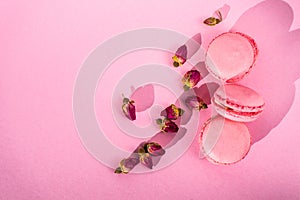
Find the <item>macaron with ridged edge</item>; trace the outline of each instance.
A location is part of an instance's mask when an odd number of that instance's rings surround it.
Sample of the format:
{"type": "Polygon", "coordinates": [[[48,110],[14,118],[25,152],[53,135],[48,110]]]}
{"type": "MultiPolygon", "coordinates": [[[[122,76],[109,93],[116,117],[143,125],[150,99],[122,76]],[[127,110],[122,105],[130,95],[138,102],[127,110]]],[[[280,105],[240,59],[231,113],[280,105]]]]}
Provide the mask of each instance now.
{"type": "Polygon", "coordinates": [[[262,97],[258,93],[251,89],[247,87],[241,85],[235,84],[226,84],[219,87],[215,92],[211,101],[214,108],[218,113],[224,117],[234,121],[247,122],[253,121],[257,119],[264,109],[265,103],[262,97]]]}
{"type": "Polygon", "coordinates": [[[237,32],[227,32],[220,35],[213,39],[209,45],[207,50],[205,59],[206,67],[211,74],[216,78],[225,82],[230,83],[236,82],[242,79],[251,69],[254,65],[258,54],[258,49],[256,44],[254,40],[249,36],[245,34],[237,32]]]}
{"type": "Polygon", "coordinates": [[[202,153],[208,161],[214,164],[222,165],[226,165],[233,164],[242,160],[246,156],[250,149],[251,145],[251,137],[248,129],[245,123],[233,121],[225,118],[219,115],[218,115],[213,118],[209,119],[204,125],[201,131],[199,140],[202,153]]]}

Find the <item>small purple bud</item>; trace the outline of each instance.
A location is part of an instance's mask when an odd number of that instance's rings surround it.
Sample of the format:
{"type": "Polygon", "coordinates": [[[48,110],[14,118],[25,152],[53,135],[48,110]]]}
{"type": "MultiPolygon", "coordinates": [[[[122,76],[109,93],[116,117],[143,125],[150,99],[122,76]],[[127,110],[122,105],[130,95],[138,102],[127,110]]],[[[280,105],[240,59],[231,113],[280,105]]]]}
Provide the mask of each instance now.
{"type": "Polygon", "coordinates": [[[165,150],[162,147],[162,146],[157,143],[153,142],[149,142],[151,143],[146,144],[146,148],[148,153],[153,156],[161,156],[165,154],[165,150]]]}
{"type": "Polygon", "coordinates": [[[129,100],[128,98],[124,98],[123,101],[123,103],[122,108],[123,112],[127,118],[133,121],[134,120],[136,120],[136,113],[135,109],[134,102],[133,100],[129,100]]]}
{"type": "Polygon", "coordinates": [[[161,116],[163,116],[171,120],[176,120],[178,117],[183,115],[184,111],[183,109],[177,107],[173,104],[171,104],[171,105],[161,112],[161,116]]]}
{"type": "Polygon", "coordinates": [[[182,46],[178,48],[175,54],[172,58],[174,62],[173,61],[173,66],[176,67],[178,67],[182,65],[186,62],[187,58],[187,47],[186,45],[182,45],[182,46]]]}
{"type": "Polygon", "coordinates": [[[200,72],[196,70],[191,70],[187,72],[186,73],[182,79],[182,81],[184,84],[184,89],[187,90],[193,87],[198,84],[198,83],[201,79],[200,72]]]}

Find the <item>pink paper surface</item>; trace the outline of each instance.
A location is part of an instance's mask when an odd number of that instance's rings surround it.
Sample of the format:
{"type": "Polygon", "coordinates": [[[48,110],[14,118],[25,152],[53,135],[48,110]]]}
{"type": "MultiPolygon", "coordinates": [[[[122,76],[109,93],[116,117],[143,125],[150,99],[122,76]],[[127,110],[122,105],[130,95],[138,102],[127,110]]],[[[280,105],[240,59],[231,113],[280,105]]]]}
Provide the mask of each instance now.
{"type": "MultiPolygon", "coordinates": [[[[289,0],[283,1],[270,0],[247,12],[248,9],[263,1],[257,0],[246,1],[222,0],[217,2],[200,0],[180,1],[136,1],[132,0],[98,1],[17,1],[13,0],[0,2],[0,24],[1,30],[0,45],[0,64],[1,68],[0,89],[1,93],[0,148],[0,200],[31,199],[152,199],[300,199],[300,139],[299,135],[300,85],[299,77],[300,61],[299,57],[300,39],[300,5],[298,0],[289,0]],[[231,29],[247,33],[257,41],[260,52],[257,64],[249,75],[242,83],[258,91],[265,98],[271,109],[266,108],[266,114],[255,124],[250,124],[254,144],[246,158],[241,162],[231,166],[215,166],[205,160],[198,160],[199,148],[196,140],[185,154],[176,162],[167,168],[151,173],[135,175],[119,176],[92,157],[86,150],[79,139],[73,118],[72,105],[72,95],[77,74],[83,61],[96,46],[113,36],[122,32],[143,27],[157,27],[175,30],[191,37],[201,31],[204,48],[216,35],[231,29]],[[202,21],[226,3],[231,7],[226,20],[214,27],[205,26],[202,21]]],[[[124,57],[126,63],[137,65],[158,61],[168,63],[166,55],[156,51],[144,56],[132,56],[124,57]]],[[[127,139],[125,144],[121,143],[127,135],[121,135],[119,141],[112,141],[124,148],[132,149],[138,144],[136,139],[127,139]]],[[[117,82],[116,77],[126,70],[125,66],[114,71],[115,76],[110,76],[112,82],[117,82]]],[[[103,110],[103,115],[110,110],[103,110]]]]}

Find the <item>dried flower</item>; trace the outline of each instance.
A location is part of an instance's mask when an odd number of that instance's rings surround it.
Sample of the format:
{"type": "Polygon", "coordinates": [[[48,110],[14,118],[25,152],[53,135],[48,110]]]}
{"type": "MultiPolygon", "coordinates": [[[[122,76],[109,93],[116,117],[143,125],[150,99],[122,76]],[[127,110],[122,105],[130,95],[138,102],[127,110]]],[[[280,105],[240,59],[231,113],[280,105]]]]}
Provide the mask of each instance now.
{"type": "Polygon", "coordinates": [[[203,23],[210,26],[214,26],[214,25],[218,24],[223,20],[221,12],[218,10],[214,13],[216,13],[216,17],[210,17],[204,20],[203,23]]]}
{"type": "Polygon", "coordinates": [[[182,79],[182,81],[184,84],[184,89],[185,91],[195,86],[200,80],[201,79],[200,72],[196,70],[191,70],[187,72],[182,79]]]}
{"type": "Polygon", "coordinates": [[[123,98],[123,103],[122,108],[123,112],[127,118],[133,121],[134,120],[136,120],[136,113],[134,103],[134,101],[127,98],[123,98]]]}
{"type": "Polygon", "coordinates": [[[155,156],[161,156],[165,154],[165,151],[160,144],[153,142],[142,142],[134,151],[130,156],[129,158],[124,159],[120,161],[119,165],[120,166],[116,168],[115,173],[120,174],[127,174],[139,163],[140,163],[150,169],[154,168],[153,167],[153,162],[152,157],[155,156]]]}
{"type": "Polygon", "coordinates": [[[162,147],[162,146],[157,143],[153,142],[142,142],[137,149],[138,154],[141,165],[142,164],[148,168],[152,169],[153,165],[152,156],[161,156],[165,154],[165,150],[162,147]]]}
{"type": "Polygon", "coordinates": [[[173,61],[173,66],[176,67],[178,67],[182,65],[186,62],[187,58],[187,47],[186,45],[182,45],[182,46],[178,48],[175,54],[172,58],[174,62],[173,61]]]}
{"type": "Polygon", "coordinates": [[[139,159],[135,158],[130,158],[132,157],[128,158],[127,158],[120,161],[119,165],[120,166],[116,168],[115,173],[119,174],[121,173],[126,174],[130,172],[128,171],[130,171],[139,163],[139,159]]]}
{"type": "Polygon", "coordinates": [[[205,109],[207,108],[207,104],[205,103],[204,102],[200,97],[196,96],[189,96],[185,101],[185,103],[189,108],[198,110],[205,109]]]}
{"type": "Polygon", "coordinates": [[[162,119],[164,120],[160,119],[157,119],[156,121],[158,125],[159,125],[161,130],[164,132],[171,132],[173,133],[178,132],[179,129],[175,122],[172,121],[166,118],[162,119]]]}
{"type": "Polygon", "coordinates": [[[212,16],[203,21],[204,24],[211,26],[213,26],[220,23],[221,22],[225,20],[229,12],[230,8],[230,6],[226,4],[223,5],[223,6],[215,11],[212,16]]]}
{"type": "Polygon", "coordinates": [[[149,142],[151,143],[147,143],[145,146],[148,153],[153,156],[161,156],[165,154],[165,151],[160,144],[153,142],[149,142]]]}
{"type": "Polygon", "coordinates": [[[161,112],[161,116],[163,116],[171,120],[176,120],[178,117],[183,115],[184,111],[183,109],[177,107],[173,104],[170,105],[170,106],[165,109],[161,112]]]}

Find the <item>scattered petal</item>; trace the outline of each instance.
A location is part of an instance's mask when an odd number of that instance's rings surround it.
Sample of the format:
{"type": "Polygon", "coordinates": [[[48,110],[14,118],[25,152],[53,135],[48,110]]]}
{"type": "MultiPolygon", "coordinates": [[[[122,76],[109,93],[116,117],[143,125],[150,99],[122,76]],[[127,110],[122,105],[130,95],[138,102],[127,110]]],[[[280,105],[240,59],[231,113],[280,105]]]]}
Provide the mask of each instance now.
{"type": "Polygon", "coordinates": [[[124,97],[123,102],[122,108],[123,112],[127,118],[133,121],[134,120],[136,120],[136,113],[134,103],[134,101],[127,98],[125,98],[124,97]]]}
{"type": "Polygon", "coordinates": [[[206,109],[207,107],[207,105],[208,104],[204,103],[203,99],[199,98],[201,97],[195,96],[190,96],[185,100],[185,104],[191,109],[195,109],[197,110],[206,109]]]}
{"type": "MultiPolygon", "coordinates": [[[[173,133],[178,132],[179,129],[175,122],[172,121],[167,118],[164,118],[161,122],[163,123],[158,123],[158,124],[160,127],[161,131],[166,132],[171,132],[173,133]]],[[[156,120],[159,121],[161,120],[156,120]]]]}
{"type": "Polygon", "coordinates": [[[196,70],[191,70],[187,72],[182,79],[182,81],[184,84],[184,89],[185,91],[193,87],[198,84],[198,83],[201,79],[200,72],[196,70]]]}
{"type": "Polygon", "coordinates": [[[178,48],[175,54],[172,58],[174,62],[173,61],[173,66],[176,67],[182,66],[186,61],[187,59],[187,47],[186,45],[182,45],[182,46],[178,48]]]}
{"type": "Polygon", "coordinates": [[[150,155],[155,156],[161,156],[165,154],[165,151],[160,144],[153,142],[149,142],[151,143],[147,143],[146,146],[147,151],[150,155]]]}
{"type": "Polygon", "coordinates": [[[179,117],[183,115],[184,111],[183,109],[177,107],[173,104],[170,105],[170,106],[165,109],[161,112],[161,116],[163,116],[171,120],[175,120],[179,117]]]}
{"type": "Polygon", "coordinates": [[[221,22],[226,18],[230,9],[230,6],[226,4],[224,5],[213,13],[213,16],[208,18],[203,21],[204,24],[211,26],[213,26],[220,23],[221,22]]]}

